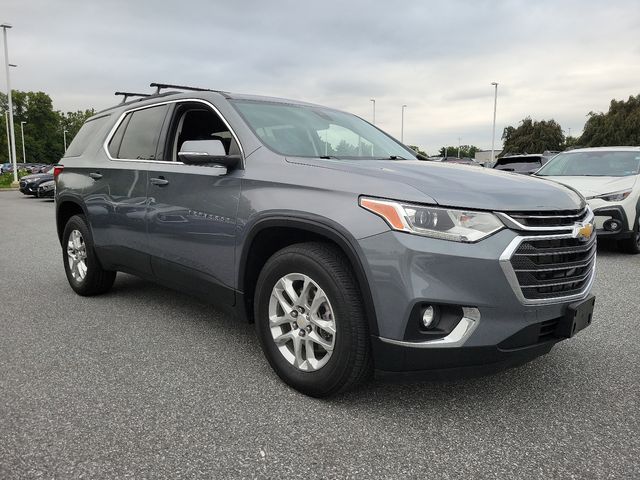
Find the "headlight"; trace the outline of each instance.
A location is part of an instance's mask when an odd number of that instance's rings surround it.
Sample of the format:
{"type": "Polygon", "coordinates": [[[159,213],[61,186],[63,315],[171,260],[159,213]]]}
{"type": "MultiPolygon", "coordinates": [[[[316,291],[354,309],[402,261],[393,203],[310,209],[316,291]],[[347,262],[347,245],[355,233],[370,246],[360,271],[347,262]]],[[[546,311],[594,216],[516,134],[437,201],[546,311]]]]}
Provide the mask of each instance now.
{"type": "Polygon", "coordinates": [[[620,191],[589,197],[588,196],[587,200],[594,199],[601,199],[607,201],[614,202],[618,202],[623,200],[627,198],[631,194],[632,190],[630,189],[628,190],[620,191]]]}
{"type": "Polygon", "coordinates": [[[493,213],[414,205],[362,197],[359,202],[362,207],[380,216],[395,230],[441,239],[462,242],[476,242],[504,228],[502,223],[493,213]]]}

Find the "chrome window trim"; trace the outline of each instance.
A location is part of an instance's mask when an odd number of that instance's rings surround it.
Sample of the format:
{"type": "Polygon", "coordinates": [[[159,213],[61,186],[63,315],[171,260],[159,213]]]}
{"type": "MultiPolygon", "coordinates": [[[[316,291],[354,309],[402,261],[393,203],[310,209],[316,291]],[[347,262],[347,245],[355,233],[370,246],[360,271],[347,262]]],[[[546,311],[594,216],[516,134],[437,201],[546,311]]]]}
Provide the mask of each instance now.
{"type": "MultiPolygon", "coordinates": [[[[538,240],[567,239],[576,238],[571,234],[558,234],[556,235],[542,235],[520,236],[515,237],[509,244],[499,258],[499,262],[507,280],[519,301],[524,305],[540,305],[562,303],[573,300],[580,300],[587,297],[593,284],[595,278],[597,254],[594,253],[591,259],[593,265],[589,279],[580,293],[567,296],[539,299],[527,299],[524,295],[511,262],[512,257],[522,242],[529,240],[538,240]]],[[[593,232],[594,238],[591,242],[596,242],[595,231],[593,232]]]]}
{"type": "Polygon", "coordinates": [[[156,164],[167,165],[186,165],[182,162],[167,160],[130,159],[118,158],[113,158],[110,154],[108,147],[110,141],[118,128],[126,116],[130,113],[137,111],[164,105],[179,103],[200,103],[205,105],[212,109],[220,118],[231,133],[237,143],[241,153],[242,161],[241,167],[243,170],[245,157],[243,148],[236,133],[224,116],[221,113],[211,102],[205,100],[194,98],[189,98],[185,99],[177,99],[164,101],[128,109],[123,111],[114,125],[109,132],[103,144],[103,149],[108,159],[112,161],[129,162],[136,162],[156,164]]]}
{"type": "Polygon", "coordinates": [[[417,348],[455,348],[460,347],[464,344],[477,328],[480,322],[481,318],[479,310],[473,307],[463,307],[463,316],[456,326],[447,336],[437,339],[415,342],[396,340],[383,337],[379,337],[380,340],[387,343],[404,347],[417,348]]]}

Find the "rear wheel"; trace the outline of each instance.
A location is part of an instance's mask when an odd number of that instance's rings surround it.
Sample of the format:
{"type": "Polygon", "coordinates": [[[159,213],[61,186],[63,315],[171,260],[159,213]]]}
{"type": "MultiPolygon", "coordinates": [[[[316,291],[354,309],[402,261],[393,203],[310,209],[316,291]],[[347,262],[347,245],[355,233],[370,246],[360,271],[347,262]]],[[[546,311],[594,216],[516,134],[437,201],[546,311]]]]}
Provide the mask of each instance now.
{"type": "Polygon", "coordinates": [[[74,215],[68,220],[63,233],[63,258],[66,275],[69,283],[73,290],[80,295],[87,296],[96,295],[107,292],[114,283],[116,272],[104,270],[99,262],[94,250],[93,240],[84,215],[74,215]]]}
{"type": "Polygon", "coordinates": [[[255,303],[256,330],[263,350],[271,366],[284,382],[305,394],[318,397],[323,397],[351,388],[367,377],[371,370],[371,359],[368,330],[361,296],[354,276],[348,261],[338,249],[328,244],[310,242],[287,247],[273,255],[263,267],[256,286],[255,303]]]}

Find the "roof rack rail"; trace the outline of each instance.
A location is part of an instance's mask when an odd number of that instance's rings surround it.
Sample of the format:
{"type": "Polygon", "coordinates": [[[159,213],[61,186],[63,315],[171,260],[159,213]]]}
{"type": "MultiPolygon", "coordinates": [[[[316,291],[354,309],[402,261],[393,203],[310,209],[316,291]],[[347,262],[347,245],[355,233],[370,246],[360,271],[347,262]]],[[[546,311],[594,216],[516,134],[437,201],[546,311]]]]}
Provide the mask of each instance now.
{"type": "Polygon", "coordinates": [[[125,103],[128,98],[131,97],[147,97],[151,95],[146,93],[126,92],[116,91],[113,95],[119,96],[123,96],[122,102],[120,103],[125,103]]]}
{"type": "Polygon", "coordinates": [[[228,92],[224,92],[224,91],[205,88],[189,86],[177,85],[171,84],[167,84],[152,82],[149,87],[155,87],[156,89],[155,95],[159,94],[162,89],[172,88],[180,90],[197,91],[204,91],[220,93],[228,97],[228,92]]]}

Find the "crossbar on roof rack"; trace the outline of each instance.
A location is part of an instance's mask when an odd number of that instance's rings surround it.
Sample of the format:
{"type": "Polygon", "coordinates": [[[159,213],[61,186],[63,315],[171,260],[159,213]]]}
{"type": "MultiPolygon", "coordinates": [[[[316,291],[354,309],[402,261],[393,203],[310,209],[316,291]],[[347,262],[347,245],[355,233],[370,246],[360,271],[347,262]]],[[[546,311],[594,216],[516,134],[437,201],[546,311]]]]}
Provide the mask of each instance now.
{"type": "Polygon", "coordinates": [[[150,87],[154,87],[157,89],[155,94],[159,94],[162,89],[172,88],[180,90],[197,91],[204,91],[220,93],[227,96],[227,92],[205,88],[179,85],[158,83],[155,82],[150,84],[150,87]]]}
{"type": "Polygon", "coordinates": [[[118,91],[114,93],[114,95],[119,96],[123,96],[122,102],[120,103],[125,103],[128,98],[131,97],[146,97],[150,96],[150,94],[144,93],[128,92],[124,92],[118,91]]]}

